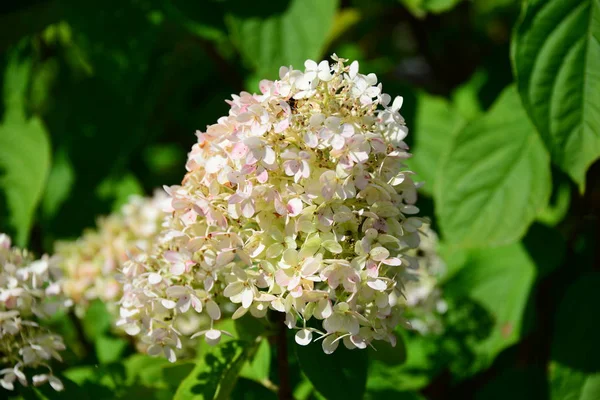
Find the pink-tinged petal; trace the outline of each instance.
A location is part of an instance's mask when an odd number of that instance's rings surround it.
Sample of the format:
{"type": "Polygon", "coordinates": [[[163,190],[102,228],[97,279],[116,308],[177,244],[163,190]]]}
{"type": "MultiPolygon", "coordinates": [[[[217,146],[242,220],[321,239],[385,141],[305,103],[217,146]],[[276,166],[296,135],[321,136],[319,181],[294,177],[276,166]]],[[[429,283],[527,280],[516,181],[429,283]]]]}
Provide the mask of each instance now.
{"type": "Polygon", "coordinates": [[[251,218],[254,214],[255,212],[255,208],[252,200],[247,200],[242,203],[242,215],[247,218],[251,218]]]}
{"type": "Polygon", "coordinates": [[[194,309],[197,313],[201,313],[203,308],[202,303],[197,297],[193,296],[192,296],[191,300],[191,304],[194,309]]]}
{"type": "Polygon", "coordinates": [[[179,252],[169,250],[164,252],[164,258],[171,263],[179,263],[182,261],[182,257],[179,252]]]}
{"type": "Polygon", "coordinates": [[[259,183],[266,183],[268,179],[268,172],[266,169],[262,168],[261,168],[257,174],[256,176],[259,183]]]}
{"type": "Polygon", "coordinates": [[[301,277],[299,275],[295,275],[293,276],[292,276],[288,284],[287,289],[291,291],[299,285],[301,281],[301,277]]]}
{"type": "Polygon", "coordinates": [[[320,259],[311,257],[306,260],[302,268],[302,272],[303,276],[307,277],[313,275],[318,272],[321,267],[321,264],[320,259]]]}
{"type": "Polygon", "coordinates": [[[294,288],[294,289],[290,291],[290,295],[294,298],[300,298],[303,294],[303,290],[301,285],[299,285],[294,288]]]}
{"type": "Polygon", "coordinates": [[[251,120],[254,116],[253,114],[249,112],[244,112],[246,113],[242,113],[237,116],[236,119],[239,122],[247,122],[251,120]]]}
{"type": "Polygon", "coordinates": [[[296,160],[288,160],[283,163],[283,169],[287,176],[292,176],[296,174],[300,167],[300,163],[296,160]]]}
{"type": "Polygon", "coordinates": [[[231,152],[231,158],[237,160],[243,158],[248,153],[249,149],[244,143],[236,143],[233,148],[231,152]]]}
{"type": "Polygon", "coordinates": [[[403,263],[402,262],[399,258],[393,257],[395,258],[389,258],[382,261],[382,263],[391,266],[399,266],[403,263]]]}
{"type": "Polygon", "coordinates": [[[298,198],[295,198],[290,200],[287,204],[287,210],[292,217],[299,215],[302,211],[303,209],[303,205],[302,201],[298,198]]]}
{"type": "Polygon", "coordinates": [[[185,264],[180,262],[180,263],[173,264],[170,269],[170,272],[174,275],[178,276],[183,274],[185,272],[186,268],[185,269],[185,264]]]}
{"type": "Polygon", "coordinates": [[[286,270],[280,269],[276,271],[275,276],[275,280],[278,285],[283,287],[287,287],[291,279],[291,278],[286,272],[286,270]]]}
{"type": "Polygon", "coordinates": [[[262,94],[263,93],[264,94],[268,92],[273,85],[273,82],[269,80],[265,79],[264,79],[259,82],[259,88],[262,94]]]}
{"type": "Polygon", "coordinates": [[[275,124],[275,129],[274,127],[275,133],[280,133],[284,131],[289,128],[290,124],[290,121],[287,117],[279,121],[275,124]]]}
{"type": "Polygon", "coordinates": [[[246,164],[251,165],[252,165],[256,164],[259,160],[260,156],[259,157],[259,153],[256,149],[252,149],[248,154],[246,158],[246,164]]]}

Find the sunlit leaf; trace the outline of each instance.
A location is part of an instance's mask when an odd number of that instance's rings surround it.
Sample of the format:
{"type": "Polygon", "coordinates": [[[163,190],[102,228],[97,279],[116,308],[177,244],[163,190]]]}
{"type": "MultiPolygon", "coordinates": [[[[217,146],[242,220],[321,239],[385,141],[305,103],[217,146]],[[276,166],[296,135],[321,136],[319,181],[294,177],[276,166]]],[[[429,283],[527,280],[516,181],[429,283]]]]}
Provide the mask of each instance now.
{"type": "Polygon", "coordinates": [[[515,89],[511,87],[504,91],[488,113],[470,123],[454,137],[439,168],[439,174],[434,196],[436,208],[444,239],[448,242],[462,247],[480,247],[504,245],[520,239],[538,214],[548,203],[551,186],[549,157],[539,137],[525,114],[515,89]]]}
{"type": "Polygon", "coordinates": [[[600,0],[530,0],[525,2],[520,23],[514,34],[512,55],[519,91],[526,109],[541,134],[554,162],[562,168],[583,189],[585,185],[585,174],[589,166],[600,157],[600,0]]]}
{"type": "Polygon", "coordinates": [[[338,0],[299,0],[283,1],[278,4],[262,0],[256,8],[264,8],[273,10],[271,15],[264,16],[253,14],[244,14],[233,12],[228,19],[228,24],[232,39],[238,48],[246,63],[256,70],[257,74],[263,78],[276,78],[280,66],[292,65],[298,69],[303,68],[303,64],[306,59],[316,60],[322,58],[327,36],[333,23],[336,9],[338,4],[338,0]]]}
{"type": "Polygon", "coordinates": [[[174,398],[176,400],[227,399],[233,389],[243,365],[247,361],[250,348],[247,342],[233,340],[213,347],[207,347],[201,359],[197,360],[196,366],[190,373],[181,383],[176,392],[174,398]]]}
{"type": "Polygon", "coordinates": [[[31,60],[27,58],[21,59],[21,55],[17,51],[13,51],[4,74],[4,104],[5,110],[4,119],[0,125],[0,227],[14,234],[16,243],[22,246],[26,246],[33,221],[33,217],[43,192],[48,174],[50,170],[51,148],[48,134],[41,120],[36,117],[27,118],[25,112],[25,94],[28,86],[31,69],[31,60]]]}
{"type": "Polygon", "coordinates": [[[444,286],[444,295],[451,303],[448,313],[449,322],[444,337],[450,344],[456,344],[455,354],[450,359],[454,372],[460,376],[468,376],[489,366],[497,355],[504,349],[519,341],[527,328],[525,317],[527,306],[536,274],[536,266],[522,245],[518,243],[502,247],[471,251],[465,266],[444,286]],[[458,316],[464,312],[464,317],[458,316]]]}

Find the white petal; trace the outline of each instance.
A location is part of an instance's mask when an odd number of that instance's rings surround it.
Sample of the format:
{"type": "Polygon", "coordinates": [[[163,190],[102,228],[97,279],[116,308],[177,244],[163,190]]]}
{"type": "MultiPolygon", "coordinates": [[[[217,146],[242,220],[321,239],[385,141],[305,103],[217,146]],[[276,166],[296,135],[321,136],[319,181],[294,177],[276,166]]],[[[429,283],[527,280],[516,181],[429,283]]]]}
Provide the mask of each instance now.
{"type": "Polygon", "coordinates": [[[168,309],[172,309],[176,307],[176,302],[168,299],[162,299],[161,302],[162,306],[168,309]]]}
{"type": "Polygon", "coordinates": [[[214,329],[209,329],[205,334],[205,339],[207,343],[211,345],[215,345],[218,344],[221,338],[221,331],[214,329]]]}
{"type": "Polygon", "coordinates": [[[242,307],[247,308],[249,308],[253,301],[254,297],[252,289],[248,288],[246,288],[242,294],[242,307]]]}
{"type": "Polygon", "coordinates": [[[208,314],[212,320],[217,320],[221,318],[221,311],[217,303],[212,300],[208,300],[206,303],[206,309],[208,314]]]}
{"type": "Polygon", "coordinates": [[[295,336],[295,340],[297,344],[304,346],[308,345],[312,340],[312,333],[310,330],[306,329],[302,329],[297,332],[295,336]]]}
{"type": "Polygon", "coordinates": [[[58,391],[62,391],[64,388],[63,384],[61,380],[54,376],[50,376],[49,379],[49,383],[54,390],[58,391]]]}
{"type": "Polygon", "coordinates": [[[162,278],[160,274],[156,273],[150,273],[148,277],[148,282],[153,285],[160,283],[162,280],[162,278]]]}
{"type": "Polygon", "coordinates": [[[323,340],[322,345],[323,351],[327,354],[332,354],[337,348],[339,344],[339,341],[336,341],[336,336],[334,335],[329,335],[323,340]]]}

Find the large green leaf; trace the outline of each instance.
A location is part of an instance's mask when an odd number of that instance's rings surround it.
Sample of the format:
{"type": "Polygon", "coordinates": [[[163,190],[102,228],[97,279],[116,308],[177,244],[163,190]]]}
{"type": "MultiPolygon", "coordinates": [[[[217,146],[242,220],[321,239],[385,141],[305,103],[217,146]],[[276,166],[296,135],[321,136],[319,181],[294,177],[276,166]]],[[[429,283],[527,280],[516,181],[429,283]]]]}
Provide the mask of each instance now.
{"type": "Polygon", "coordinates": [[[252,67],[261,78],[275,78],[280,66],[292,65],[296,68],[303,68],[304,61],[308,59],[316,60],[323,56],[324,47],[329,32],[333,24],[335,13],[338,4],[338,0],[292,0],[288,2],[284,1],[278,3],[262,0],[253,8],[258,9],[264,8],[275,9],[276,13],[266,16],[258,14],[248,14],[248,7],[241,7],[240,11],[233,10],[228,19],[228,24],[232,39],[236,45],[247,64],[252,67]],[[276,10],[281,5],[287,6],[282,10],[276,10]]]}
{"type": "Polygon", "coordinates": [[[515,241],[522,237],[533,220],[548,202],[551,188],[549,157],[535,130],[527,118],[514,87],[510,87],[503,92],[487,114],[469,124],[454,137],[438,170],[439,174],[435,190],[436,212],[446,241],[461,247],[479,247],[504,245],[515,241]]]}
{"type": "Polygon", "coordinates": [[[513,38],[513,61],[520,95],[528,112],[541,134],[554,162],[565,171],[584,189],[585,173],[590,164],[600,157],[600,0],[530,0],[525,3],[520,23],[513,38]]]}
{"type": "Polygon", "coordinates": [[[17,51],[12,51],[4,76],[4,102],[5,112],[4,119],[0,126],[0,229],[5,229],[14,234],[16,243],[22,246],[26,246],[33,221],[34,214],[42,195],[50,168],[51,147],[48,135],[40,119],[36,117],[28,119],[25,112],[25,98],[31,70],[31,59],[22,57],[17,51]]]}
{"type": "Polygon", "coordinates": [[[423,180],[425,184],[422,190],[426,193],[431,194],[434,187],[433,183],[437,175],[440,158],[452,141],[452,138],[464,124],[465,120],[451,105],[446,99],[424,93],[420,93],[417,98],[417,109],[414,122],[411,131],[414,136],[414,144],[411,150],[413,157],[406,162],[416,173],[419,181],[423,180]]]}
{"type": "Polygon", "coordinates": [[[471,251],[464,266],[444,287],[445,296],[451,303],[448,325],[444,337],[449,343],[457,346],[455,350],[448,348],[449,352],[456,351],[455,358],[451,358],[452,368],[458,375],[467,376],[488,367],[500,351],[516,343],[526,330],[525,313],[536,274],[536,267],[521,243],[496,248],[471,251]],[[458,316],[464,311],[463,317],[458,316]]]}
{"type": "Polygon", "coordinates": [[[600,298],[597,293],[600,282],[600,274],[594,273],[580,278],[570,286],[560,305],[556,317],[552,348],[552,358],[550,380],[551,399],[556,400],[590,400],[600,398],[600,343],[597,339],[600,335],[600,320],[596,317],[600,304],[600,298]]]}
{"type": "Polygon", "coordinates": [[[341,343],[333,354],[324,354],[320,341],[306,346],[297,346],[296,351],[302,370],[314,386],[316,390],[329,400],[344,400],[363,399],[365,391],[367,375],[367,352],[359,349],[349,350],[341,343]]]}
{"type": "Polygon", "coordinates": [[[248,361],[244,366],[240,373],[240,377],[242,377],[262,383],[269,380],[271,365],[271,348],[267,339],[262,339],[259,344],[255,354],[248,361]]]}
{"type": "Polygon", "coordinates": [[[175,394],[174,400],[227,399],[232,391],[242,368],[252,350],[252,346],[244,341],[233,340],[221,344],[218,346],[208,348],[204,353],[202,358],[198,359],[196,366],[186,378],[182,381],[175,394]]]}

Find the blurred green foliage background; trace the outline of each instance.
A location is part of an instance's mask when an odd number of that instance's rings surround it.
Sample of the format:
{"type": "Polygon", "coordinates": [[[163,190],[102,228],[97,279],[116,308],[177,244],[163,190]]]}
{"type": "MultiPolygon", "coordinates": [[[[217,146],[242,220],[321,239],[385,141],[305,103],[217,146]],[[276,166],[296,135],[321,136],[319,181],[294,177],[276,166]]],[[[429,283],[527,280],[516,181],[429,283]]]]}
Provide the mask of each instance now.
{"type": "MultiPolygon", "coordinates": [[[[600,290],[600,221],[600,167],[593,163],[600,154],[600,2],[596,0],[540,0],[523,3],[517,0],[257,0],[253,2],[233,0],[20,0],[0,4],[0,230],[14,234],[18,243],[39,252],[51,252],[56,239],[77,237],[99,217],[119,208],[131,194],[150,194],[154,188],[181,182],[187,152],[196,140],[194,134],[227,113],[226,99],[242,90],[257,91],[260,78],[276,79],[279,65],[301,67],[305,59],[320,60],[334,54],[360,62],[361,72],[375,72],[388,93],[405,97],[402,112],[410,129],[411,165],[424,185],[418,205],[441,234],[441,253],[450,271],[442,287],[450,308],[443,318],[446,329],[442,336],[424,336],[403,332],[407,355],[406,363],[389,365],[381,356],[370,356],[365,388],[346,394],[342,375],[329,398],[397,399],[600,399],[600,290]]],[[[238,398],[269,398],[249,379],[242,379],[232,395],[238,398]]],[[[304,388],[298,361],[292,359],[298,399],[322,395],[304,388]]],[[[95,374],[111,375],[110,366],[95,374]]],[[[314,382],[318,393],[331,393],[314,382]]]]}

